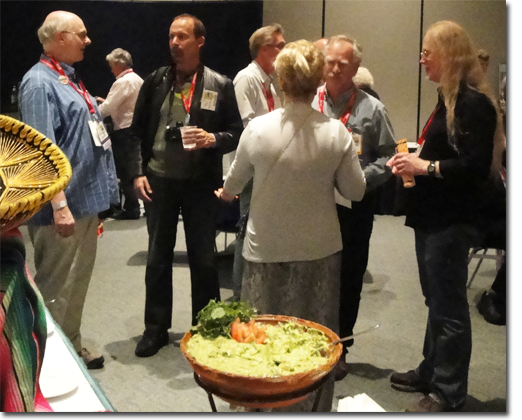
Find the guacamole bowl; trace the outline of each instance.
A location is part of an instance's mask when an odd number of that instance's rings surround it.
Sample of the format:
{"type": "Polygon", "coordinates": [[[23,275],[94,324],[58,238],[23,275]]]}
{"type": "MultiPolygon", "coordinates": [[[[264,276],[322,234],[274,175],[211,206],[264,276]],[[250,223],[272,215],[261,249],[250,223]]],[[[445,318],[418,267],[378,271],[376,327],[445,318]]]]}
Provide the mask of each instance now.
{"type": "MultiPolygon", "coordinates": [[[[206,366],[198,362],[188,351],[187,344],[193,333],[189,331],[183,337],[180,344],[181,351],[195,372],[195,381],[208,392],[213,394],[228,402],[240,405],[255,407],[274,407],[292,404],[305,398],[307,394],[315,390],[326,380],[326,376],[333,368],[340,358],[342,351],[342,344],[330,346],[327,352],[325,363],[311,370],[299,373],[280,376],[269,376],[265,377],[241,375],[226,372],[206,366]]],[[[276,325],[291,322],[321,331],[327,336],[329,342],[339,339],[338,335],[328,328],[317,323],[294,317],[279,315],[262,315],[254,317],[256,323],[276,325]]]]}

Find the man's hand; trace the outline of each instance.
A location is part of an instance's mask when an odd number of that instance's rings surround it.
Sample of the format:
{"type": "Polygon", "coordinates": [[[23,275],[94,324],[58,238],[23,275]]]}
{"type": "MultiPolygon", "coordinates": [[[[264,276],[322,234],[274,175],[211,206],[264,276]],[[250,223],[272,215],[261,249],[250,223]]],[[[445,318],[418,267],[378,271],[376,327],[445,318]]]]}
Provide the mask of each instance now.
{"type": "Polygon", "coordinates": [[[98,104],[102,104],[105,100],[104,98],[100,97],[96,96],[98,97],[95,97],[96,100],[98,104]]]}
{"type": "Polygon", "coordinates": [[[186,130],[183,136],[184,142],[192,143],[196,146],[190,150],[194,150],[202,148],[206,148],[210,147],[215,143],[215,139],[213,135],[200,128],[191,128],[193,129],[186,130]]]}
{"type": "Polygon", "coordinates": [[[55,230],[60,236],[65,238],[69,237],[74,234],[75,222],[74,218],[72,215],[68,206],[53,211],[53,215],[55,226],[55,230]]]}
{"type": "Polygon", "coordinates": [[[214,191],[214,192],[217,197],[222,200],[227,202],[231,202],[238,198],[238,196],[234,196],[227,193],[223,188],[220,188],[214,191]]]}
{"type": "Polygon", "coordinates": [[[145,202],[149,203],[153,201],[150,196],[153,192],[149,184],[146,176],[141,176],[134,179],[134,187],[137,197],[145,202]]]}

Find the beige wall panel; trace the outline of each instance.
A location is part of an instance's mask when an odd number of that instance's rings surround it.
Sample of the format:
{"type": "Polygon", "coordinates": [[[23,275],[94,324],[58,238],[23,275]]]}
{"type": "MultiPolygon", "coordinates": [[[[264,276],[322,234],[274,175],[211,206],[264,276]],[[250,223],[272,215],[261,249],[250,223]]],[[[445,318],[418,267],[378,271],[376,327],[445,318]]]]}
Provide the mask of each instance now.
{"type": "Polygon", "coordinates": [[[326,36],[344,33],[354,36],[363,48],[363,58],[362,65],[369,69],[375,80],[374,89],[387,107],[397,140],[406,137],[410,141],[415,141],[418,93],[418,60],[420,36],[420,26],[421,4],[420,0],[409,0],[399,1],[391,0],[371,1],[365,0],[353,1],[326,0],[326,36]]]}
{"type": "Polygon", "coordinates": [[[274,23],[278,23],[282,25],[285,31],[285,38],[287,42],[295,41],[299,39],[305,39],[313,41],[321,37],[322,25],[322,0],[264,0],[263,5],[263,25],[268,25],[274,23]]]}
{"type": "MultiPolygon", "coordinates": [[[[506,63],[507,45],[506,4],[505,0],[425,0],[424,23],[424,33],[434,23],[441,20],[453,20],[462,25],[469,33],[476,48],[484,48],[490,55],[490,64],[488,74],[488,81],[493,94],[498,98],[498,65],[506,63]]],[[[426,122],[435,106],[437,98],[436,85],[428,81],[423,71],[423,80],[421,88],[421,127],[426,122]]]]}

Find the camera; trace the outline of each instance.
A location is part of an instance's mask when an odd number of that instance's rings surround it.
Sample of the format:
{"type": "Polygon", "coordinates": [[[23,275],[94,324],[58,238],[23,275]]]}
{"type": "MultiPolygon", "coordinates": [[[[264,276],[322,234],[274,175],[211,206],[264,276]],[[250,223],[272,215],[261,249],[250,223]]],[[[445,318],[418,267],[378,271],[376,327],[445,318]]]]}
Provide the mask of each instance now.
{"type": "Polygon", "coordinates": [[[179,128],[183,126],[183,122],[177,122],[176,121],[175,126],[176,127],[168,125],[166,128],[165,133],[165,141],[173,143],[177,142],[181,143],[182,141],[180,130],[179,128]]]}

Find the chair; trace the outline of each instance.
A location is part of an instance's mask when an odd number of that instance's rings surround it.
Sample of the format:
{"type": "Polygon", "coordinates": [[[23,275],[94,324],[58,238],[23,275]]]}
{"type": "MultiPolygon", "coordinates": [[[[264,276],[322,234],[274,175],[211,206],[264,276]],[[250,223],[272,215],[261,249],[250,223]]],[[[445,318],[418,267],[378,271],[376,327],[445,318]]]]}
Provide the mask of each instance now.
{"type": "MultiPolygon", "coordinates": [[[[238,223],[240,216],[239,203],[238,199],[230,203],[221,203],[220,210],[218,217],[218,222],[216,226],[216,238],[221,232],[225,233],[224,251],[227,247],[227,235],[231,233],[235,234],[234,240],[237,236],[238,230],[237,222],[238,223]]],[[[218,253],[217,245],[215,242],[215,252],[218,253]]]]}
{"type": "Polygon", "coordinates": [[[470,287],[484,259],[497,259],[497,255],[488,255],[487,253],[490,248],[475,247],[470,250],[468,261],[468,267],[473,258],[478,258],[479,260],[472,275],[467,284],[467,288],[471,288],[470,287]],[[483,253],[479,254],[480,251],[483,251],[483,253]]]}

